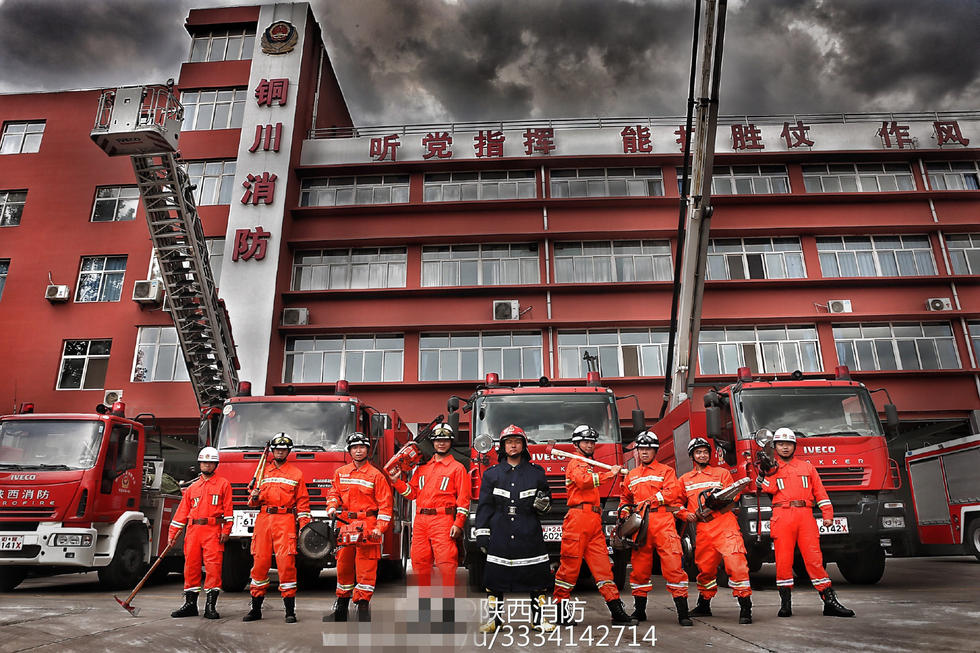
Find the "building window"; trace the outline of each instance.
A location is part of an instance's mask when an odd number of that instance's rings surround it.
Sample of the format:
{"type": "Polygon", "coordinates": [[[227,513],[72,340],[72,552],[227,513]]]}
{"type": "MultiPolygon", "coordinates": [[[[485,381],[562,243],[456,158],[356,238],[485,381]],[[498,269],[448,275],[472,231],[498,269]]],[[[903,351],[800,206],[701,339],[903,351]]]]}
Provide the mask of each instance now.
{"type": "Polygon", "coordinates": [[[668,331],[664,329],[621,329],[617,330],[579,330],[558,332],[559,378],[584,378],[589,370],[589,361],[584,358],[587,353],[590,358],[598,356],[598,369],[602,377],[645,376],[663,376],[667,350],[668,331]]]}
{"type": "Polygon", "coordinates": [[[208,259],[215,287],[219,287],[222,269],[225,238],[205,238],[208,254],[208,259]]]}
{"type": "Polygon", "coordinates": [[[449,380],[479,380],[489,373],[497,373],[501,378],[515,380],[541,377],[542,369],[542,341],[540,332],[495,332],[475,333],[433,333],[420,335],[420,357],[419,380],[424,381],[449,380]]]}
{"type": "Polygon", "coordinates": [[[177,381],[188,381],[189,377],[179,343],[175,327],[141,327],[139,331],[132,375],[132,382],[177,381]]]}
{"type": "Polygon", "coordinates": [[[185,110],[182,131],[241,128],[243,123],[243,115],[247,93],[245,89],[211,89],[205,90],[182,91],[180,100],[185,110]]]}
{"type": "Polygon", "coordinates": [[[936,275],[936,269],[928,236],[914,235],[910,236],[866,236],[816,237],[822,276],[827,277],[864,277],[919,276],[936,275]]]}
{"type": "Polygon", "coordinates": [[[970,322],[968,325],[969,335],[972,347],[974,353],[974,357],[980,357],[980,322],[970,322]]]}
{"type": "Polygon", "coordinates": [[[965,162],[930,162],[926,164],[930,186],[934,190],[980,190],[980,172],[978,172],[978,163],[970,160],[965,162]]]}
{"type": "Polygon", "coordinates": [[[76,302],[112,302],[119,301],[126,269],[127,256],[96,256],[96,257],[82,257],[78,288],[75,299],[76,302]]]}
{"type": "Polygon", "coordinates": [[[236,160],[216,160],[214,161],[199,161],[186,163],[186,170],[191,184],[196,185],[194,196],[197,205],[223,205],[230,204],[235,184],[236,160]]]}
{"type": "Polygon", "coordinates": [[[8,190],[6,191],[0,191],[0,226],[4,227],[9,226],[16,226],[20,224],[21,218],[26,200],[27,190],[8,190]]]}
{"type": "MultiPolygon", "coordinates": [[[[738,165],[736,166],[714,166],[712,176],[712,195],[720,195],[785,194],[790,192],[789,177],[785,165],[738,165]]],[[[683,169],[677,168],[677,181],[679,194],[683,195],[681,188],[683,180],[683,169]]]]}
{"type": "Polygon", "coordinates": [[[45,127],[45,121],[32,121],[28,122],[4,122],[2,138],[0,138],[0,154],[37,153],[39,149],[45,127]]]}
{"type": "Polygon", "coordinates": [[[707,262],[707,280],[805,278],[806,274],[801,244],[799,238],[792,237],[776,238],[714,239],[709,242],[707,262]]]}
{"type": "Polygon", "coordinates": [[[91,219],[92,222],[128,221],[134,219],[140,197],[138,187],[134,186],[110,186],[97,188],[91,219]]]}
{"type": "Polygon", "coordinates": [[[540,273],[537,242],[517,244],[489,244],[424,246],[422,250],[422,286],[464,286],[534,284],[540,283],[540,273]]]}
{"type": "Polygon", "coordinates": [[[766,326],[754,327],[748,326],[707,328],[701,330],[698,343],[700,373],[705,375],[736,374],[739,367],[749,367],[753,373],[788,373],[798,370],[805,372],[815,372],[821,369],[817,332],[814,325],[792,325],[788,326],[766,326]]]}
{"type": "Polygon", "coordinates": [[[557,283],[583,283],[649,281],[665,281],[673,278],[670,243],[665,240],[634,241],[555,242],[555,277],[557,283]]]}
{"type": "Polygon", "coordinates": [[[551,196],[556,198],[575,197],[614,197],[659,196],[664,195],[662,172],[660,168],[596,168],[585,169],[552,170],[551,175],[551,196]]]}
{"type": "Polygon", "coordinates": [[[877,163],[849,164],[811,164],[802,166],[805,188],[807,193],[872,192],[897,191],[915,191],[914,179],[909,165],[902,163],[877,163]]]}
{"type": "Polygon", "coordinates": [[[10,259],[0,259],[0,299],[2,299],[3,290],[4,290],[7,277],[9,269],[10,259]]]}
{"type": "Polygon", "coordinates": [[[949,323],[897,323],[834,325],[833,330],[839,363],[857,370],[913,370],[954,369],[960,367],[952,330],[949,323]]]}
{"type": "Polygon", "coordinates": [[[434,173],[426,174],[424,180],[424,202],[489,200],[504,199],[527,199],[536,197],[536,183],[534,170],[524,171],[492,171],[470,172],[434,173]]]}
{"type": "Polygon", "coordinates": [[[980,234],[950,234],[945,237],[954,274],[963,275],[980,274],[980,234]]]}
{"type": "Polygon", "coordinates": [[[64,343],[57,389],[62,390],[83,390],[102,389],[104,385],[111,345],[111,339],[103,340],[66,340],[64,343]]]}
{"type": "Polygon", "coordinates": [[[226,29],[218,29],[193,35],[189,62],[219,61],[251,59],[255,35],[255,27],[238,27],[226,29]]]}
{"type": "Polygon", "coordinates": [[[331,383],[343,379],[353,382],[401,382],[403,376],[404,337],[400,335],[342,335],[287,337],[283,379],[284,383],[331,383]]]}
{"type": "Polygon", "coordinates": [[[371,248],[297,251],[294,258],[291,290],[361,289],[368,288],[400,288],[406,286],[406,274],[407,256],[405,247],[385,248],[371,248]]]}
{"type": "Polygon", "coordinates": [[[301,182],[300,206],[337,206],[405,203],[409,202],[409,175],[372,175],[368,176],[306,179],[301,182]]]}

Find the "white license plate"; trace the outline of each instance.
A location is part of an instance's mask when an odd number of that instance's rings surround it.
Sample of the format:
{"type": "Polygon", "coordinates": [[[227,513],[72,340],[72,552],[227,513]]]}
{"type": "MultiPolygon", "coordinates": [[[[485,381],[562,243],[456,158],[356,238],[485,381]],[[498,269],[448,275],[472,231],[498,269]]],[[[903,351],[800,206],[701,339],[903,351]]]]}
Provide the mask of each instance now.
{"type": "Polygon", "coordinates": [[[545,542],[557,542],[561,541],[562,533],[562,527],[561,523],[556,525],[546,525],[542,527],[545,542]]]}
{"type": "Polygon", "coordinates": [[[0,550],[7,551],[20,551],[23,547],[23,536],[12,536],[7,535],[3,536],[0,536],[0,550]]]}
{"type": "Polygon", "coordinates": [[[258,510],[251,510],[249,511],[235,511],[232,531],[231,536],[246,536],[250,535],[254,527],[258,510]]]}
{"type": "Polygon", "coordinates": [[[818,528],[821,535],[828,534],[849,534],[848,521],[846,517],[833,517],[833,523],[829,526],[823,526],[823,519],[817,519],[818,528]]]}

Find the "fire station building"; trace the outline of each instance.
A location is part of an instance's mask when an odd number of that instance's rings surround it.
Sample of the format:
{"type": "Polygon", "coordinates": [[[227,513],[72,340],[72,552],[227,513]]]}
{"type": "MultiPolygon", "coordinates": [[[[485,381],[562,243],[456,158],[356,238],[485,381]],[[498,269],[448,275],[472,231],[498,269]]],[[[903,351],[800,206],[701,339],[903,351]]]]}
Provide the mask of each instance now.
{"type": "MultiPolygon", "coordinates": [[[[193,183],[215,277],[229,313],[242,370],[254,394],[329,393],[338,379],[348,380],[354,393],[380,409],[395,408],[408,423],[425,423],[443,411],[448,395],[468,395],[489,371],[507,382],[539,379],[581,384],[593,355],[605,382],[621,395],[634,393],[649,417],[658,414],[663,391],[677,229],[683,117],[548,120],[365,127],[350,115],[310,6],[299,3],[190,11],[185,24],[191,40],[176,83],[185,112],[179,154],[193,183]]],[[[980,112],[724,116],[719,121],[713,182],[713,216],[699,354],[699,385],[724,385],[745,365],[758,377],[832,374],[839,364],[871,388],[885,388],[903,418],[901,443],[952,438],[976,431],[980,397],[980,112]]],[[[168,433],[195,433],[198,411],[160,284],[133,170],[127,157],[110,158],[89,140],[101,91],[97,90],[0,95],[0,362],[0,403],[6,413],[29,401],[41,412],[84,412],[122,395],[131,413],[153,412],[168,433]]],[[[888,401],[884,392],[873,395],[879,409],[888,401]]]]}

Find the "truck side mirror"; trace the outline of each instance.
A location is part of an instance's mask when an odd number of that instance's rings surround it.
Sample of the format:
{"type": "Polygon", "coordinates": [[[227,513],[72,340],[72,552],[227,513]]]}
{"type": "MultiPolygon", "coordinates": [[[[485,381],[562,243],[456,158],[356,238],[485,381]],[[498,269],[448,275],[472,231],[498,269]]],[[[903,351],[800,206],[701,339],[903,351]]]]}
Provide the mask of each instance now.
{"type": "Polygon", "coordinates": [[[455,396],[451,396],[447,401],[447,409],[449,413],[456,413],[459,408],[459,398],[455,396]]]}
{"type": "Polygon", "coordinates": [[[888,429],[893,432],[897,431],[899,424],[899,418],[897,408],[894,404],[888,404],[884,405],[886,416],[886,424],[888,429]]]}
{"type": "Polygon", "coordinates": [[[645,415],[644,411],[641,409],[632,410],[632,421],[634,433],[636,435],[646,430],[645,415]]]}
{"type": "MultiPolygon", "coordinates": [[[[458,411],[454,411],[450,413],[448,419],[448,423],[452,428],[454,433],[458,433],[459,429],[460,415],[458,411]]],[[[458,405],[458,399],[457,401],[457,407],[458,405]]],[[[452,402],[452,400],[449,401],[452,402]]]]}
{"type": "Polygon", "coordinates": [[[706,434],[713,439],[720,439],[722,429],[721,426],[721,409],[717,406],[710,406],[705,408],[706,430],[706,434]]]}
{"type": "Polygon", "coordinates": [[[135,468],[138,452],[139,439],[136,430],[130,427],[130,430],[124,438],[121,444],[119,457],[116,466],[116,475],[120,475],[124,471],[135,468]]]}
{"type": "Polygon", "coordinates": [[[370,434],[372,439],[376,442],[380,440],[384,435],[384,431],[388,426],[389,419],[387,414],[379,413],[373,413],[370,418],[370,434]]]}

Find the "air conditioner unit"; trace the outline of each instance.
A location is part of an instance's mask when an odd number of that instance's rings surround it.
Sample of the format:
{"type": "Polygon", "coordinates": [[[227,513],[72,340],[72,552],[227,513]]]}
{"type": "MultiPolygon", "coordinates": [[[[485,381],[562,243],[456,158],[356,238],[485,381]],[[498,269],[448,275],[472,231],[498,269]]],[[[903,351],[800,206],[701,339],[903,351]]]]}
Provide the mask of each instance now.
{"type": "Polygon", "coordinates": [[[929,311],[948,311],[953,310],[951,299],[943,297],[935,297],[926,299],[926,306],[929,311]]]}
{"type": "Polygon", "coordinates": [[[71,291],[70,287],[66,285],[56,285],[52,284],[47,286],[45,293],[45,299],[53,303],[64,302],[70,300],[71,291]]]}
{"type": "Polygon", "coordinates": [[[110,407],[116,402],[121,400],[123,396],[123,390],[105,390],[104,395],[103,404],[110,407]]]}
{"type": "Polygon", "coordinates": [[[493,320],[518,320],[520,315],[520,306],[518,300],[494,300],[492,305],[493,311],[493,320]]]}
{"type": "Polygon", "coordinates": [[[132,297],[133,301],[140,303],[151,304],[157,304],[161,303],[163,299],[164,289],[162,282],[159,280],[141,280],[135,282],[132,297]]]}
{"type": "Polygon", "coordinates": [[[282,326],[301,326],[309,324],[309,308],[284,308],[282,315],[282,326]]]}
{"type": "Polygon", "coordinates": [[[848,313],[852,312],[851,300],[847,299],[832,299],[828,301],[828,311],[831,313],[848,313]]]}

